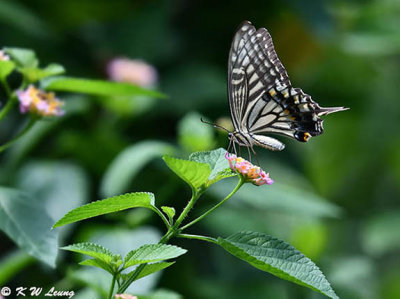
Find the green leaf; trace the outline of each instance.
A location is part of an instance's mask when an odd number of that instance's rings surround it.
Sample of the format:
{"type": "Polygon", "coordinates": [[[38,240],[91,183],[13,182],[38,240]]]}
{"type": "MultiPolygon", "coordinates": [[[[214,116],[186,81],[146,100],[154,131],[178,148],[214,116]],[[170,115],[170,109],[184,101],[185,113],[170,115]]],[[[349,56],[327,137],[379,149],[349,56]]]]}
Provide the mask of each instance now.
{"type": "Polygon", "coordinates": [[[236,257],[245,261],[254,267],[272,274],[278,277],[312,289],[325,295],[331,298],[338,298],[323,274],[315,264],[292,246],[281,240],[262,233],[252,232],[239,232],[225,239],[218,238],[219,245],[236,257]]]}
{"type": "Polygon", "coordinates": [[[79,243],[66,246],[61,248],[61,249],[79,253],[84,254],[89,256],[100,260],[108,264],[111,264],[115,255],[109,250],[106,248],[100,245],[94,243],[86,242],[84,243],[79,243]]]}
{"type": "Polygon", "coordinates": [[[63,66],[58,64],[50,64],[45,68],[43,69],[35,67],[25,67],[20,69],[20,72],[26,77],[28,81],[33,83],[47,77],[58,75],[65,73],[65,70],[63,66]]]}
{"type": "MultiPolygon", "coordinates": [[[[114,253],[118,253],[124,256],[134,248],[138,248],[143,245],[148,244],[154,244],[158,242],[163,235],[158,230],[151,226],[143,226],[136,228],[126,228],[116,225],[104,225],[94,224],[79,230],[79,235],[77,240],[80,242],[90,242],[99,244],[109,249],[114,253]]],[[[107,295],[110,284],[110,275],[105,271],[92,267],[79,267],[73,271],[76,276],[74,279],[89,285],[95,285],[95,288],[103,290],[107,295]]],[[[159,272],[152,275],[145,277],[131,285],[125,293],[137,293],[148,292],[155,287],[161,273],[159,272]]],[[[101,298],[106,297],[106,294],[101,298]]]]}
{"type": "Polygon", "coordinates": [[[0,61],[0,81],[4,81],[8,75],[12,72],[15,67],[15,63],[12,61],[0,61]]]}
{"type": "Polygon", "coordinates": [[[53,228],[61,226],[79,221],[97,216],[132,208],[139,207],[148,208],[154,210],[154,195],[151,193],[140,192],[138,193],[130,193],[118,196],[111,197],[106,199],[93,202],[70,211],[63,217],[54,224],[53,228]]]}
{"type": "MultiPolygon", "coordinates": [[[[174,264],[176,262],[157,262],[159,263],[148,264],[146,265],[134,281],[164,269],[174,264]]],[[[124,280],[131,275],[131,273],[135,271],[134,269],[133,271],[127,274],[122,274],[121,276],[123,280],[124,280]]]]}
{"type": "Polygon", "coordinates": [[[163,206],[161,208],[163,212],[167,215],[170,221],[171,224],[175,215],[175,209],[173,207],[163,206]]]}
{"type": "Polygon", "coordinates": [[[134,265],[156,262],[173,258],[175,258],[187,252],[187,250],[181,248],[173,245],[159,244],[149,244],[141,246],[137,249],[132,251],[127,254],[124,260],[124,268],[130,267],[134,265]]]}
{"type": "Polygon", "coordinates": [[[140,142],[126,148],[116,157],[106,171],[101,184],[101,194],[104,196],[112,196],[126,191],[132,181],[144,166],[152,160],[156,158],[161,157],[166,154],[171,154],[176,150],[170,144],[157,141],[143,141],[145,142],[140,142]]]}
{"type": "Polygon", "coordinates": [[[92,80],[79,78],[67,77],[49,77],[41,81],[41,87],[46,90],[61,91],[84,93],[88,94],[104,96],[121,96],[125,95],[136,96],[147,96],[157,98],[165,98],[166,96],[159,92],[147,89],[127,83],[112,82],[101,80],[92,80]]]}
{"type": "Polygon", "coordinates": [[[201,163],[193,161],[179,159],[168,156],[164,156],[163,158],[168,167],[183,180],[187,183],[193,188],[197,189],[198,188],[207,182],[209,175],[210,177],[211,170],[209,165],[205,163],[201,163]]]}
{"type": "Polygon", "coordinates": [[[109,264],[101,260],[95,259],[88,259],[78,263],[81,265],[91,266],[103,269],[113,275],[115,273],[115,269],[109,264]]]}
{"type": "Polygon", "coordinates": [[[51,229],[52,221],[51,217],[47,214],[44,202],[32,197],[27,193],[12,189],[0,187],[0,229],[4,231],[10,238],[29,254],[49,265],[54,267],[58,249],[57,238],[58,240],[58,233],[51,229]]]}
{"type": "Polygon", "coordinates": [[[225,157],[226,151],[225,149],[219,148],[219,149],[211,151],[202,152],[198,152],[194,153],[189,156],[189,160],[195,161],[197,162],[210,164],[209,165],[211,169],[211,173],[208,179],[209,182],[206,184],[209,186],[217,182],[222,179],[237,175],[231,171],[228,160],[225,157]]]}
{"type": "Polygon", "coordinates": [[[213,147],[214,143],[214,131],[212,126],[202,123],[201,120],[202,116],[196,112],[190,112],[179,122],[178,127],[178,139],[181,146],[188,152],[198,151],[202,151],[207,150],[213,147]]]}
{"type": "Polygon", "coordinates": [[[4,48],[5,52],[10,56],[17,65],[18,67],[35,68],[39,65],[39,62],[34,51],[28,49],[18,48],[4,48]]]}

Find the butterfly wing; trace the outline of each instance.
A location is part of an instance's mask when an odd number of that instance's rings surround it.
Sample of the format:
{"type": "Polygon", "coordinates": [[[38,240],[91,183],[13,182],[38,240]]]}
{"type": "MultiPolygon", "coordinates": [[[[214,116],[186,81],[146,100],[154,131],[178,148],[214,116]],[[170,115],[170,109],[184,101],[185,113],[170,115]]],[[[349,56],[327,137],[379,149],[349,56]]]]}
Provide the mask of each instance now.
{"type": "Polygon", "coordinates": [[[319,116],[346,109],[342,107],[328,108],[322,108],[300,89],[292,87],[286,71],[279,59],[274,48],[271,36],[265,28],[256,30],[250,22],[245,21],[239,27],[234,37],[231,48],[228,67],[228,80],[229,100],[232,119],[236,131],[250,135],[255,144],[274,150],[280,150],[284,148],[283,144],[271,137],[263,136],[265,134],[280,134],[305,142],[312,136],[320,135],[323,131],[322,120],[319,116]]]}
{"type": "Polygon", "coordinates": [[[228,96],[232,122],[236,131],[240,131],[241,128],[242,112],[245,108],[247,96],[247,81],[243,61],[246,56],[246,45],[252,35],[255,31],[255,29],[250,22],[244,21],[239,27],[233,39],[230,51],[228,65],[228,96]]]}

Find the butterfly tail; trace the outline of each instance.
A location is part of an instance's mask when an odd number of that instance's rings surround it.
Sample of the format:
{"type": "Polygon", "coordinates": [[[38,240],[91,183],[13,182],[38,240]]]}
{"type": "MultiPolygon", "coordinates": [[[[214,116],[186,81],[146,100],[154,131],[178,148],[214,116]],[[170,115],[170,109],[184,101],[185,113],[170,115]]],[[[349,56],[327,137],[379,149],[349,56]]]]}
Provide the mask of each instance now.
{"type": "Polygon", "coordinates": [[[318,116],[322,116],[330,114],[336,112],[348,110],[351,108],[341,107],[322,107],[317,110],[317,112],[318,116]]]}

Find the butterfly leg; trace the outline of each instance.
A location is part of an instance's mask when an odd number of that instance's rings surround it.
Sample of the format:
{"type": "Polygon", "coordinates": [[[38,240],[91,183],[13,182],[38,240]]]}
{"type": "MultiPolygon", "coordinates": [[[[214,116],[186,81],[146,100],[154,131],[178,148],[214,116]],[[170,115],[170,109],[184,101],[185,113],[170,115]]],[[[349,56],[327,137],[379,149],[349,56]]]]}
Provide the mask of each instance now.
{"type": "Polygon", "coordinates": [[[255,157],[258,164],[259,166],[260,164],[260,163],[257,156],[256,152],[252,146],[251,149],[255,157]]]}
{"type": "Polygon", "coordinates": [[[247,147],[248,154],[249,160],[250,164],[251,162],[251,155],[250,150],[248,145],[247,147]]]}
{"type": "Polygon", "coordinates": [[[235,154],[236,155],[237,155],[236,146],[234,141],[233,143],[233,147],[235,154]]]}
{"type": "Polygon", "coordinates": [[[231,138],[228,146],[227,150],[228,154],[230,150],[232,145],[232,140],[231,138]]]}

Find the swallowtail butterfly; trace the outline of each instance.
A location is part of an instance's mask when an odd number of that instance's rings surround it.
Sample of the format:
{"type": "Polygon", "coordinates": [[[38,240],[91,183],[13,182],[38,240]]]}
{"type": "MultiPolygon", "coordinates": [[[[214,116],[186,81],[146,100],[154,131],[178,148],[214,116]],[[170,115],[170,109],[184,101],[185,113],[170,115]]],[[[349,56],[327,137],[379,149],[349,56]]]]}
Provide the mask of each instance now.
{"type": "Polygon", "coordinates": [[[285,145],[276,139],[265,135],[276,134],[287,136],[302,142],[307,142],[311,137],[323,134],[323,129],[321,116],[348,109],[343,107],[337,107],[325,108],[321,107],[299,88],[292,87],[286,70],[278,58],[269,32],[264,28],[256,29],[250,22],[244,21],[239,27],[233,39],[229,55],[228,70],[228,93],[231,117],[234,128],[234,132],[229,133],[230,142],[253,149],[255,145],[275,151],[283,150],[285,145]]]}

